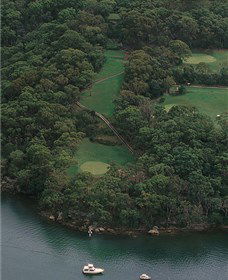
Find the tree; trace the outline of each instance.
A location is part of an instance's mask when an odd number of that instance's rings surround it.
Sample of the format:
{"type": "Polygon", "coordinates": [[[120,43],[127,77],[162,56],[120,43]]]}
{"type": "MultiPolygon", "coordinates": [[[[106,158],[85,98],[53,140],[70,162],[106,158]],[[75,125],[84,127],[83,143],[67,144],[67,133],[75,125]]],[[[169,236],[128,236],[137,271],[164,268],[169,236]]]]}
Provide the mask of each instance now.
{"type": "Polygon", "coordinates": [[[169,46],[173,52],[177,54],[181,59],[184,59],[190,56],[191,54],[191,52],[189,46],[185,43],[180,40],[173,40],[175,41],[170,41],[169,46]]]}

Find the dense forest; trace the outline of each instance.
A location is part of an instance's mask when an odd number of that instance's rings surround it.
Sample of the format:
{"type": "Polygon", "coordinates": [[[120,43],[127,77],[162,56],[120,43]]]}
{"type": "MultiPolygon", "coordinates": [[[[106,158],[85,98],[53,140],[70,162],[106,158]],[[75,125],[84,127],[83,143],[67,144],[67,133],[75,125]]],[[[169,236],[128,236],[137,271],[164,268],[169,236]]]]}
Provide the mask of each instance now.
{"type": "MultiPolygon", "coordinates": [[[[216,225],[227,223],[228,204],[227,175],[227,131],[228,126],[227,115],[221,115],[217,121],[199,113],[195,107],[174,106],[167,112],[162,105],[163,95],[169,93],[173,85],[190,83],[228,86],[228,68],[226,64],[215,74],[206,64],[192,65],[184,63],[194,49],[217,49],[228,48],[228,2],[223,0],[149,0],[145,1],[133,0],[2,0],[2,185],[2,189],[36,196],[42,209],[56,216],[61,212],[65,220],[82,225],[86,222],[105,226],[127,228],[149,228],[154,225],[189,227],[200,223],[216,225]],[[115,113],[111,120],[120,133],[133,146],[135,153],[135,163],[124,167],[113,164],[108,173],[100,177],[95,177],[88,173],[79,173],[72,177],[67,173],[67,169],[73,164],[78,145],[85,136],[92,137],[98,127],[99,122],[92,113],[79,110],[75,104],[80,98],[81,92],[93,82],[95,74],[99,72],[105,60],[104,49],[123,49],[128,53],[122,90],[115,102],[115,113]]],[[[185,86],[179,88],[179,94],[183,94],[185,86]]]]}

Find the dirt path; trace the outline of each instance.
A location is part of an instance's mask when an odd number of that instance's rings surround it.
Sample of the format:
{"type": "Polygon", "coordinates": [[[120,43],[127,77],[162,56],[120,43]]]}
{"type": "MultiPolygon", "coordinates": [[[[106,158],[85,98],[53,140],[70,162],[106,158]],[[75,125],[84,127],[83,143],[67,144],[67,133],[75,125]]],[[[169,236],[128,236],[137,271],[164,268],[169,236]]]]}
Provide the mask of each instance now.
{"type": "Polygon", "coordinates": [[[124,73],[124,71],[121,72],[108,77],[97,80],[87,86],[88,87],[82,90],[81,89],[81,93],[85,92],[86,91],[91,89],[91,88],[94,84],[98,84],[99,83],[107,80],[120,75],[124,73]]]}
{"type": "MultiPolygon", "coordinates": [[[[124,139],[117,131],[112,125],[107,118],[106,118],[101,114],[97,112],[95,112],[95,115],[99,118],[104,122],[105,122],[107,126],[111,129],[121,142],[127,147],[129,151],[133,154],[134,152],[133,148],[127,143],[124,139]]],[[[90,109],[83,105],[79,102],[76,102],[76,103],[80,108],[84,110],[91,111],[90,109]]]]}
{"type": "Polygon", "coordinates": [[[228,89],[228,87],[224,86],[214,86],[200,85],[191,85],[188,87],[201,88],[211,88],[215,89],[219,88],[224,89],[228,89]]]}
{"type": "MultiPolygon", "coordinates": [[[[127,148],[131,153],[134,153],[134,151],[132,148],[124,139],[112,125],[107,118],[106,118],[101,114],[100,113],[95,111],[95,113],[94,114],[104,122],[113,132],[117,137],[127,148]]],[[[95,81],[91,84],[84,90],[83,91],[87,90],[91,90],[91,87],[95,85],[93,84],[97,84],[103,82],[107,80],[123,74],[125,72],[123,71],[122,71],[118,73],[95,81]]],[[[91,111],[91,109],[83,105],[79,102],[76,102],[77,106],[84,110],[91,111]]]]}
{"type": "Polygon", "coordinates": [[[121,72],[108,77],[98,80],[94,81],[93,85],[94,84],[96,84],[107,80],[120,75],[124,73],[124,71],[121,72]]]}

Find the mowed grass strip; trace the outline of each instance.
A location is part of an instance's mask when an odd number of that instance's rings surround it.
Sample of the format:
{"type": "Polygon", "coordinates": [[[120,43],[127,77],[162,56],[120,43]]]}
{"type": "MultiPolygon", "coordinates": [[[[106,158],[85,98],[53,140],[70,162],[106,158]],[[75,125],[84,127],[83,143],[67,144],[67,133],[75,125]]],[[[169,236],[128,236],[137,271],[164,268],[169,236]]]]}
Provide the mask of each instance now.
{"type": "Polygon", "coordinates": [[[84,168],[86,167],[82,165],[87,162],[98,162],[103,163],[109,165],[114,162],[121,165],[124,165],[131,162],[134,162],[134,158],[133,156],[125,147],[121,146],[108,146],[103,144],[95,143],[91,142],[88,138],[85,138],[79,146],[75,157],[78,164],[74,166],[71,166],[68,170],[69,175],[73,175],[80,171],[84,168]]]}
{"type": "Polygon", "coordinates": [[[202,62],[208,64],[212,71],[217,72],[223,67],[228,67],[228,49],[222,49],[220,50],[213,50],[209,53],[201,52],[196,51],[192,53],[192,56],[188,58],[185,62],[185,63],[192,64],[198,64],[202,62]]]}
{"type": "Polygon", "coordinates": [[[209,63],[216,62],[217,59],[214,57],[210,55],[198,53],[193,53],[191,57],[189,57],[186,61],[187,64],[198,64],[202,62],[205,63],[209,63]]]}
{"type": "Polygon", "coordinates": [[[93,174],[94,175],[101,175],[105,174],[108,170],[110,165],[102,162],[94,161],[88,161],[86,162],[80,166],[80,170],[85,172],[89,172],[93,174]]]}
{"type": "Polygon", "coordinates": [[[114,105],[113,101],[118,95],[120,91],[123,79],[123,74],[120,75],[112,78],[111,78],[100,83],[94,84],[94,86],[89,90],[85,92],[84,91],[83,97],[81,103],[92,110],[96,111],[107,116],[111,116],[113,114],[114,110],[114,105]]]}
{"type": "Polygon", "coordinates": [[[95,80],[95,81],[103,79],[114,75],[124,71],[124,60],[123,62],[124,57],[124,53],[123,51],[107,50],[105,53],[106,60],[103,67],[100,72],[96,75],[95,80]]]}
{"type": "Polygon", "coordinates": [[[222,114],[220,113],[228,112],[228,88],[213,88],[201,87],[203,88],[190,87],[185,95],[175,96],[167,95],[164,104],[166,110],[168,111],[172,106],[176,105],[195,106],[200,112],[209,116],[215,120],[216,116],[222,114]]]}
{"type": "MultiPolygon", "coordinates": [[[[106,51],[106,61],[100,73],[97,74],[95,82],[91,88],[84,92],[80,101],[82,104],[90,109],[109,116],[113,115],[114,107],[113,101],[119,94],[123,79],[124,63],[124,51],[106,51]]],[[[108,146],[103,144],[90,142],[86,137],[79,146],[75,157],[78,164],[70,167],[68,170],[68,174],[72,176],[81,171],[88,171],[95,175],[101,175],[107,172],[108,168],[111,163],[116,163],[123,166],[135,160],[132,154],[124,146],[108,146]]]]}
{"type": "Polygon", "coordinates": [[[96,111],[107,116],[111,116],[114,111],[114,105],[113,101],[118,95],[120,91],[123,80],[124,62],[123,60],[124,56],[124,51],[106,51],[106,61],[101,71],[96,76],[95,82],[91,88],[84,92],[81,99],[81,103],[85,106],[92,110],[96,111]]]}

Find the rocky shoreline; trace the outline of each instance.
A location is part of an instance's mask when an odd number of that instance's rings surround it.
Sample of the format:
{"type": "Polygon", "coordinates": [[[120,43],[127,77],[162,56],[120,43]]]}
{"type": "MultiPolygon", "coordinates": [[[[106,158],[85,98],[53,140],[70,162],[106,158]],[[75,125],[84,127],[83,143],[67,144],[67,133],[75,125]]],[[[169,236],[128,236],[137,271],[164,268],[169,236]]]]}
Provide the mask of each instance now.
{"type": "MultiPolygon", "coordinates": [[[[176,234],[192,232],[205,232],[220,231],[224,231],[228,233],[228,225],[220,225],[218,226],[204,223],[200,224],[195,224],[190,227],[186,227],[182,228],[173,226],[167,227],[158,227],[154,224],[150,229],[146,228],[135,229],[117,228],[112,228],[108,227],[98,226],[91,225],[88,221],[77,223],[74,221],[68,221],[64,220],[62,212],[59,212],[57,216],[56,216],[49,212],[45,211],[38,212],[44,218],[52,222],[60,224],[66,227],[80,232],[84,232],[88,233],[89,228],[91,228],[94,234],[104,234],[119,235],[135,237],[142,235],[146,235],[157,236],[161,234],[176,234]]],[[[12,182],[4,181],[2,187],[1,192],[10,194],[14,195],[20,193],[16,188],[12,188],[12,185],[15,186],[12,182]]]]}
{"type": "Polygon", "coordinates": [[[168,227],[164,227],[152,226],[149,230],[145,228],[137,229],[115,228],[106,227],[100,226],[95,226],[90,224],[86,222],[82,225],[75,222],[70,222],[64,220],[61,213],[56,217],[49,213],[41,212],[40,214],[48,220],[52,222],[58,223],[71,229],[74,229],[75,231],[84,232],[88,233],[89,230],[93,234],[104,234],[119,235],[135,237],[142,235],[147,235],[156,236],[166,234],[176,234],[192,232],[203,232],[216,231],[220,230],[228,232],[228,226],[224,225],[220,227],[207,224],[195,224],[190,227],[180,228],[173,226],[168,227]]]}

